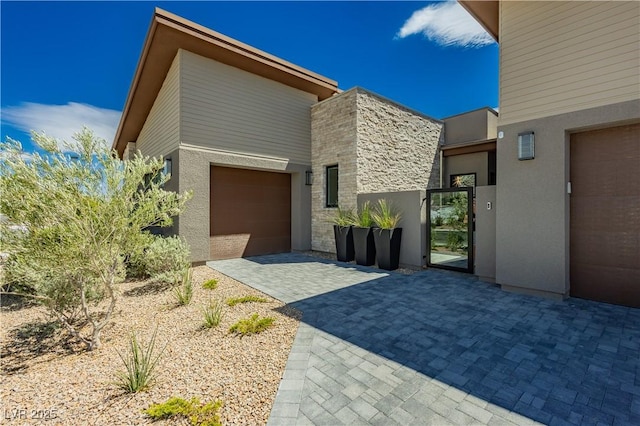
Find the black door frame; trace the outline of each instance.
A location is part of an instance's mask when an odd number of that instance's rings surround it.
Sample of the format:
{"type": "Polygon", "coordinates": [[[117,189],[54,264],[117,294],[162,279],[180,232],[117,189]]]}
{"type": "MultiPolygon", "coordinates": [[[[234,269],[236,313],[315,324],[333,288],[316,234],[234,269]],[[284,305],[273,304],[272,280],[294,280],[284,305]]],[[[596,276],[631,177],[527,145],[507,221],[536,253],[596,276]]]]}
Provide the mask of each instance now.
{"type": "Polygon", "coordinates": [[[473,187],[462,187],[458,188],[449,188],[427,189],[427,266],[431,267],[470,273],[474,273],[474,258],[473,254],[474,250],[473,232],[474,222],[473,204],[474,200],[474,194],[473,187]],[[467,228],[467,239],[468,243],[467,256],[467,267],[465,268],[439,264],[433,264],[431,261],[431,210],[432,194],[439,193],[446,193],[448,192],[463,192],[467,193],[467,213],[468,217],[467,228]]]}

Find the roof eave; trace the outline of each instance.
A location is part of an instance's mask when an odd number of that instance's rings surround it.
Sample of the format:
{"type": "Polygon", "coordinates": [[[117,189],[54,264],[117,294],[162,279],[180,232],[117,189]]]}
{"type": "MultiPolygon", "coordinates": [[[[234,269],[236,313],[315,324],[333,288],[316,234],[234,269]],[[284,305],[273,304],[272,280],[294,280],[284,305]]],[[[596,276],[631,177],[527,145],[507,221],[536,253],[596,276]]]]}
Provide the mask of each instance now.
{"type": "Polygon", "coordinates": [[[485,0],[481,1],[477,0],[458,0],[458,3],[471,14],[494,39],[499,43],[499,0],[485,0]]]}

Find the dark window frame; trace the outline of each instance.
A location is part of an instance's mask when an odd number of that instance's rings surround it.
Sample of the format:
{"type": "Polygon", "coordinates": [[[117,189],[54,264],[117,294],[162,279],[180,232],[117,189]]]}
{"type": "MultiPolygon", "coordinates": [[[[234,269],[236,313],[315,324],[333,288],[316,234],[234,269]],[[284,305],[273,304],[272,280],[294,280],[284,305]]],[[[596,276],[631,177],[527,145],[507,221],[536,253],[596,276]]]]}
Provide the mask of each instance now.
{"type": "Polygon", "coordinates": [[[338,164],[333,164],[335,165],[326,166],[325,171],[325,208],[337,208],[339,200],[338,196],[339,186],[339,169],[338,164]],[[335,169],[336,173],[335,174],[335,203],[330,203],[330,178],[329,180],[330,172],[335,169]]]}

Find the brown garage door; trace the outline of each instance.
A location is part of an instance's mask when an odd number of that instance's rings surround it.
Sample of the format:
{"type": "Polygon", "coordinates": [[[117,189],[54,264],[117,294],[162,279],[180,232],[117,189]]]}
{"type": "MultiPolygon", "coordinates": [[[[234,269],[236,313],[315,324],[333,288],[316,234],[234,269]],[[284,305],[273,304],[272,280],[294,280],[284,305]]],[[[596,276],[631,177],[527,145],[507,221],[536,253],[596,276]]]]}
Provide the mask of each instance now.
{"type": "Polygon", "coordinates": [[[211,167],[210,230],[212,259],[224,259],[285,252],[289,252],[291,247],[291,210],[290,175],[286,174],[222,167],[211,167]]]}
{"type": "Polygon", "coordinates": [[[570,292],[572,296],[630,306],[640,307],[640,124],[612,128],[573,134],[570,141],[571,158],[570,167],[572,190],[570,206],[570,241],[570,292]]]}

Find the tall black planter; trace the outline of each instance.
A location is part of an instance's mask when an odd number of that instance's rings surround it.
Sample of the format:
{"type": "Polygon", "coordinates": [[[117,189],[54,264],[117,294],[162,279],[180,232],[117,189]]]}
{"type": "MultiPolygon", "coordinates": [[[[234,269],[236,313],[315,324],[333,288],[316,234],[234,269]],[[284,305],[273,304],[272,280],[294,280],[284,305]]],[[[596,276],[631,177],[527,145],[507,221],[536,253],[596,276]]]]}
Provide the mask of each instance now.
{"type": "Polygon", "coordinates": [[[338,261],[348,262],[354,260],[354,244],[352,228],[351,226],[344,226],[334,225],[334,232],[336,248],[337,258],[338,261]]]}
{"type": "Polygon", "coordinates": [[[353,235],[355,254],[355,260],[358,265],[369,266],[374,264],[375,262],[376,251],[373,233],[373,229],[354,226],[353,229],[353,235]]]}
{"type": "Polygon", "coordinates": [[[388,270],[394,270],[398,268],[399,264],[399,258],[402,232],[402,228],[386,229],[381,229],[377,228],[373,230],[377,255],[378,268],[388,270]]]}

